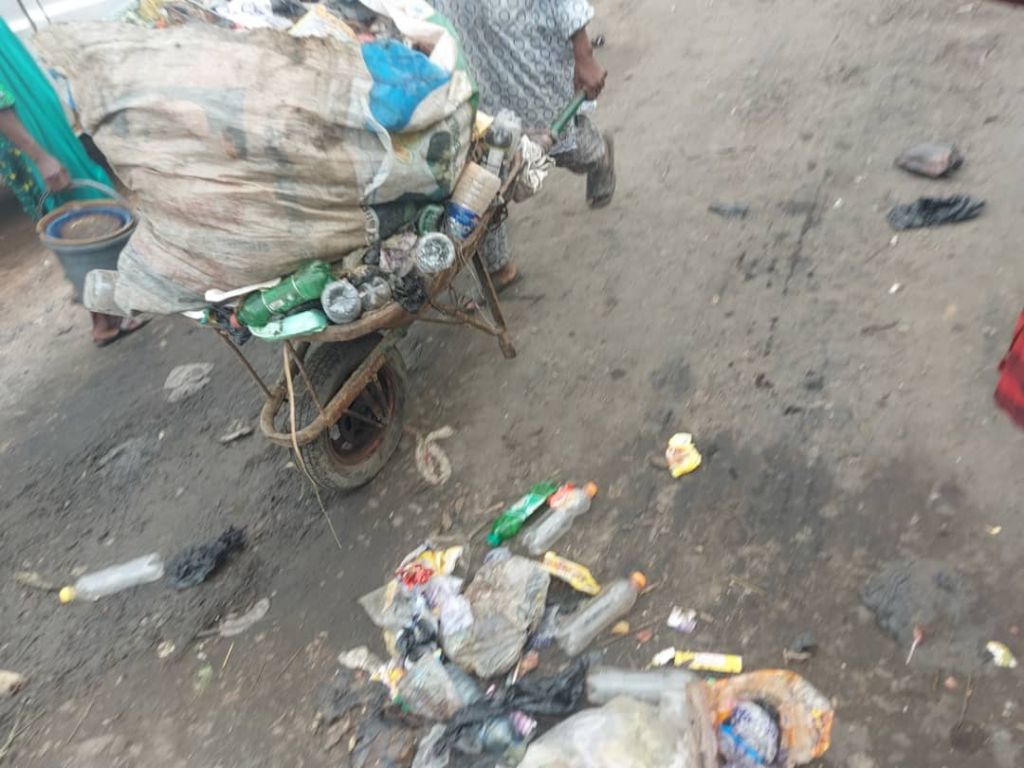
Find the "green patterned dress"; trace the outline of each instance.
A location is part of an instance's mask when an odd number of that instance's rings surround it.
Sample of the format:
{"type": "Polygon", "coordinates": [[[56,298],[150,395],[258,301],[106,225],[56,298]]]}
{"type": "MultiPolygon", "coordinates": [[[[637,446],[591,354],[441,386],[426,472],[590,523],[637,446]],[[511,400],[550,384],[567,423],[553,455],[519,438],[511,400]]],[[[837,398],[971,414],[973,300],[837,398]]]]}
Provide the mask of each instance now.
{"type": "MultiPolygon", "coordinates": [[[[0,134],[0,177],[3,185],[11,189],[27,214],[37,219],[37,207],[44,191],[40,187],[33,173],[31,162],[18,148],[5,137],[0,134]]],[[[4,83],[0,81],[0,110],[14,109],[16,99],[4,83]]]]}

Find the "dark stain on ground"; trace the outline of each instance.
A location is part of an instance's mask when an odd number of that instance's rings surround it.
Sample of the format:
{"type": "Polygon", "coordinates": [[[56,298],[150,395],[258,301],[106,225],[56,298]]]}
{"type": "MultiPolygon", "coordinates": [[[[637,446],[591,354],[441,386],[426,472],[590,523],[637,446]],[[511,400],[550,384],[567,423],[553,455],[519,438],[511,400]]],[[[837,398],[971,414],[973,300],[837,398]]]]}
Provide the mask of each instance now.
{"type": "Polygon", "coordinates": [[[680,357],[668,360],[656,369],[651,376],[651,383],[658,392],[668,395],[675,399],[681,398],[690,388],[691,382],[690,368],[686,360],[680,357]]]}

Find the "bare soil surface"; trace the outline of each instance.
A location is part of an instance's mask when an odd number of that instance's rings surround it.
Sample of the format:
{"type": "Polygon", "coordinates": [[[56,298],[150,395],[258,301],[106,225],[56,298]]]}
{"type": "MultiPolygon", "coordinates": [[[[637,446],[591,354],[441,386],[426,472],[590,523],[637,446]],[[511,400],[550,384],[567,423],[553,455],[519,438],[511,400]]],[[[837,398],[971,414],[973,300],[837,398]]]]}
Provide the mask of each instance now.
{"type": "MultiPolygon", "coordinates": [[[[540,198],[512,210],[510,219],[524,279],[504,301],[520,355],[505,362],[492,339],[468,331],[420,325],[404,347],[412,374],[408,424],[424,432],[450,423],[453,477],[438,489],[416,473],[409,437],[377,481],[355,494],[324,497],[342,545],[339,552],[307,483],[289,455],[256,435],[224,446],[217,439],[239,418],[255,425],[260,395],[223,343],[183,319],[162,318],[106,350],[91,347],[86,312],[71,305],[55,259],[39,249],[28,223],[12,212],[0,224],[0,665],[30,676],[23,692],[0,703],[0,745],[13,733],[8,762],[20,766],[335,766],[345,761],[311,730],[315,686],[331,677],[337,652],[364,643],[383,653],[379,634],[355,603],[432,531],[475,532],[474,563],[482,556],[482,525],[533,482],[552,477],[597,481],[602,492],[561,548],[606,581],[639,566],[656,586],[631,615],[633,626],[655,626],[655,638],[641,648],[630,637],[607,644],[607,660],[638,668],[666,644],[743,654],[748,669],[785,664],[781,653],[801,632],[814,631],[820,647],[814,658],[795,667],[836,702],[833,748],[819,765],[849,768],[1010,768],[1024,764],[1021,669],[998,669],[982,654],[986,640],[1001,640],[1024,659],[1022,579],[1024,436],[991,403],[996,371],[1024,296],[1019,246],[1024,238],[1024,33],[1024,11],[998,2],[600,1],[594,30],[608,37],[601,56],[612,73],[597,118],[616,135],[620,187],[610,209],[588,212],[580,179],[556,175],[540,198]],[[155,550],[168,555],[233,525],[245,526],[251,545],[207,583],[179,593],[157,583],[92,603],[59,606],[55,595],[16,584],[15,570],[33,570],[61,584],[80,572],[155,550]],[[887,562],[932,563],[962,584],[949,611],[935,618],[908,666],[908,644],[887,634],[861,602],[861,588],[887,562]],[[895,202],[958,191],[987,199],[984,215],[971,223],[893,235],[884,216],[895,202]],[[905,146],[932,139],[955,141],[968,159],[952,180],[929,181],[896,170],[891,161],[905,146]],[[670,434],[690,430],[706,458],[701,470],[676,481],[654,463],[670,434]],[[179,363],[213,362],[212,382],[194,397],[169,405],[162,383],[179,363]],[[270,597],[269,615],[233,640],[208,635],[219,616],[270,597]],[[698,630],[687,638],[663,626],[673,604],[701,612],[698,630]],[[714,201],[750,205],[746,218],[726,219],[707,212],[714,201]]],[[[265,373],[278,365],[280,351],[255,341],[246,348],[265,373]]]]}

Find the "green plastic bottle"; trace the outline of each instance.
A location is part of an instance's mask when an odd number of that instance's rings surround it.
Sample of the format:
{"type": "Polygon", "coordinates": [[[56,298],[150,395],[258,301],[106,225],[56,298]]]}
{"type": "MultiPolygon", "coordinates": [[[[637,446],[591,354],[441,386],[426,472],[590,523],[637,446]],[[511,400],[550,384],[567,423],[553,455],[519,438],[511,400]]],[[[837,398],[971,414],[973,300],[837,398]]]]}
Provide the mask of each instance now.
{"type": "Polygon", "coordinates": [[[523,496],[496,519],[487,538],[489,545],[493,547],[499,546],[505,541],[514,537],[519,531],[527,519],[535,512],[544,505],[547,500],[558,488],[557,484],[548,482],[536,484],[523,496]]]}
{"type": "Polygon", "coordinates": [[[263,327],[276,315],[284,314],[289,310],[310,300],[319,299],[326,284],[332,278],[329,265],[321,261],[312,261],[291,275],[276,286],[248,296],[242,303],[237,312],[238,321],[249,327],[263,327]]]}

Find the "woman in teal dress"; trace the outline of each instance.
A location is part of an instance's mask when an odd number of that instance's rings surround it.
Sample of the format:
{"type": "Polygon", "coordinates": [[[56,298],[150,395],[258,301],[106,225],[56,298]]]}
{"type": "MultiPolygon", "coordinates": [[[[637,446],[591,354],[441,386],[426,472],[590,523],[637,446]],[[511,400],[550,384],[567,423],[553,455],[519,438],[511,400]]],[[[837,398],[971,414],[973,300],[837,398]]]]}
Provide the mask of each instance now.
{"type": "MultiPolygon", "coordinates": [[[[11,189],[27,215],[34,219],[69,199],[100,196],[92,189],[71,189],[72,179],[88,179],[112,187],[110,179],[102,168],[91,160],[69,124],[62,104],[48,79],[29,52],[4,21],[0,18],[0,184],[11,189]]],[[[140,321],[92,312],[92,340],[102,347],[142,326],[140,321]]]]}

